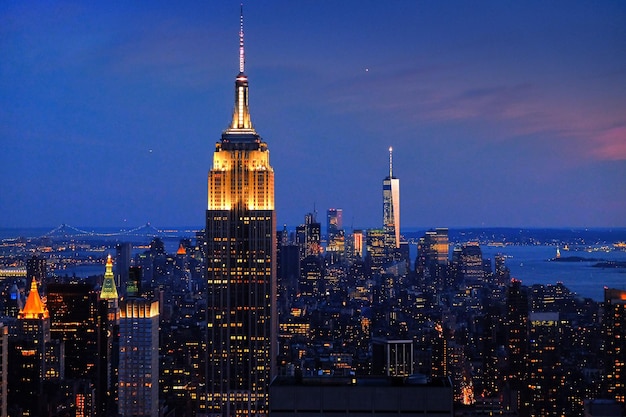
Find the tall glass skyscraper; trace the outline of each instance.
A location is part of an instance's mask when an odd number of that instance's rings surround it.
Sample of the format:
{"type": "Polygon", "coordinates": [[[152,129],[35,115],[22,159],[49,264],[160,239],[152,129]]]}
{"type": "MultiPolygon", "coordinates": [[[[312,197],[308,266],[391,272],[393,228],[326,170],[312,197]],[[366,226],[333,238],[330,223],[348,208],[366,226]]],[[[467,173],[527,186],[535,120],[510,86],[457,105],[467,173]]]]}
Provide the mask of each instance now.
{"type": "Polygon", "coordinates": [[[222,134],[221,141],[217,142],[213,158],[213,165],[208,175],[208,205],[206,213],[206,273],[208,298],[207,313],[208,324],[207,347],[207,414],[221,416],[268,415],[268,388],[274,365],[273,342],[276,338],[276,286],[275,275],[276,227],[274,207],[274,173],[269,161],[269,149],[252,125],[248,105],[248,79],[244,72],[243,14],[240,27],[239,72],[235,81],[235,105],[231,124],[222,134]]]}
{"type": "Polygon", "coordinates": [[[385,246],[387,250],[392,249],[398,249],[400,246],[400,200],[399,178],[393,177],[392,152],[392,148],[389,148],[389,176],[383,180],[383,228],[385,232],[385,246]]]}

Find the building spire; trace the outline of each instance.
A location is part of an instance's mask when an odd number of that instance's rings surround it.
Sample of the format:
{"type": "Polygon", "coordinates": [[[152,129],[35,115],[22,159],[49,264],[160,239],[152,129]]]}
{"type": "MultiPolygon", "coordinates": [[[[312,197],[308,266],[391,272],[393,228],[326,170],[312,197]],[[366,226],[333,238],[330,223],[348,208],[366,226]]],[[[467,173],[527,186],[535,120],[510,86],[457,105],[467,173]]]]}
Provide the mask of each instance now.
{"type": "Polygon", "coordinates": [[[226,133],[250,133],[254,133],[254,129],[252,125],[248,105],[248,81],[247,77],[244,73],[245,67],[244,40],[243,19],[243,4],[241,4],[240,11],[239,51],[239,72],[236,78],[235,89],[235,104],[232,121],[226,133]]]}
{"type": "Polygon", "coordinates": [[[114,279],[113,268],[113,264],[112,259],[109,253],[107,260],[104,278],[100,295],[100,299],[118,299],[118,294],[114,279]]]}
{"type": "Polygon", "coordinates": [[[38,292],[37,283],[34,277],[31,283],[31,288],[28,297],[24,306],[23,310],[19,312],[18,319],[31,319],[48,318],[49,316],[48,310],[42,301],[38,292]]]}
{"type": "Polygon", "coordinates": [[[393,151],[392,147],[389,147],[389,178],[393,178],[392,171],[392,151],[393,151]]]}
{"type": "Polygon", "coordinates": [[[244,32],[243,28],[244,23],[243,14],[243,2],[240,5],[240,17],[239,48],[239,63],[240,73],[243,74],[245,69],[245,65],[244,42],[244,32]]]}

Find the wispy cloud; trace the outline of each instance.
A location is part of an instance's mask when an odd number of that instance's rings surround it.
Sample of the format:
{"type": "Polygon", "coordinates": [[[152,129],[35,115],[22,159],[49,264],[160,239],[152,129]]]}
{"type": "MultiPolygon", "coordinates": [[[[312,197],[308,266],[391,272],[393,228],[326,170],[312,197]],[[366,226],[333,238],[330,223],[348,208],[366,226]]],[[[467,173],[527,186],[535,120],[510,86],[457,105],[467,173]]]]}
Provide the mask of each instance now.
{"type": "Polygon", "coordinates": [[[596,132],[595,138],[594,138],[598,146],[594,150],[594,154],[601,159],[618,160],[626,160],[626,126],[625,125],[609,128],[603,131],[596,132]]]}
{"type": "Polygon", "coordinates": [[[571,100],[570,96],[547,84],[545,80],[503,83],[468,74],[452,66],[384,74],[362,74],[347,81],[333,83],[327,90],[331,103],[343,112],[378,112],[381,116],[394,118],[415,126],[427,123],[465,122],[482,124],[492,135],[483,140],[512,139],[525,135],[538,134],[570,141],[571,147],[583,153],[580,158],[626,160],[626,113],[617,108],[608,108],[607,104],[594,101],[582,95],[576,100],[571,100]]]}

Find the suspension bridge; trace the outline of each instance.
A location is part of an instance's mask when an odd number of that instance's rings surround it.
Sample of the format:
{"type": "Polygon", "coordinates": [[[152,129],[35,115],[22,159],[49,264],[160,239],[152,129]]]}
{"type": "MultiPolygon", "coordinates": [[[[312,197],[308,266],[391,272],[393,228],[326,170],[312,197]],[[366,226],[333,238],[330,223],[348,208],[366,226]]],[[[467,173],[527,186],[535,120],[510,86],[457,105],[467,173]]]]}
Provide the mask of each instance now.
{"type": "Polygon", "coordinates": [[[197,231],[190,228],[180,229],[160,229],[152,225],[148,223],[129,229],[111,230],[113,228],[97,228],[90,230],[86,230],[67,224],[62,224],[43,234],[39,238],[68,238],[91,237],[157,237],[167,238],[168,237],[178,237],[195,233],[197,231]]]}

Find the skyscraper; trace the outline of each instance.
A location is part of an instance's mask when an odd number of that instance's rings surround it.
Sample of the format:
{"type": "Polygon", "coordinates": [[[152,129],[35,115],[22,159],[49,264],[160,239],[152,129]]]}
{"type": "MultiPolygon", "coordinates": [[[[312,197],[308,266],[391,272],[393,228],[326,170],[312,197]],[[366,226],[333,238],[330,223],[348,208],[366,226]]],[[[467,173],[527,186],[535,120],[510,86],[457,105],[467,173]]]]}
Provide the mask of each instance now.
{"type": "Polygon", "coordinates": [[[561,357],[561,348],[563,328],[563,323],[558,312],[531,312],[528,317],[529,331],[528,343],[527,378],[531,415],[542,416],[557,416],[566,414],[564,401],[563,388],[565,376],[562,368],[561,357]]]}
{"type": "Polygon", "coordinates": [[[47,269],[47,264],[45,259],[35,255],[26,261],[27,279],[30,283],[34,279],[36,279],[38,283],[43,284],[46,277],[47,269]]]}
{"type": "Polygon", "coordinates": [[[96,330],[97,324],[97,294],[91,285],[85,282],[67,284],[59,283],[50,283],[47,287],[47,306],[50,313],[50,330],[52,338],[63,341],[65,352],[65,378],[84,378],[96,380],[98,349],[98,339],[96,330]]]}
{"type": "Polygon", "coordinates": [[[606,376],[606,390],[609,398],[613,398],[620,403],[626,403],[626,290],[611,288],[605,288],[604,293],[604,312],[603,329],[605,350],[606,376]]]}
{"type": "Polygon", "coordinates": [[[385,232],[385,247],[389,250],[394,250],[400,248],[400,198],[399,179],[393,176],[392,153],[392,149],[390,146],[389,151],[389,176],[383,180],[383,228],[385,232]]]}
{"type": "Polygon", "coordinates": [[[342,219],[344,210],[340,209],[331,208],[327,210],[327,252],[334,254],[342,255],[345,249],[345,237],[343,229],[343,223],[342,219]]]}
{"type": "Polygon", "coordinates": [[[414,353],[412,340],[390,340],[378,338],[372,340],[372,373],[375,375],[381,375],[399,377],[405,377],[414,374],[414,353]]]}
{"type": "Polygon", "coordinates": [[[115,269],[115,285],[119,288],[124,296],[129,276],[129,270],[131,263],[132,244],[128,242],[124,242],[116,244],[115,269]]]}
{"type": "Polygon", "coordinates": [[[427,231],[423,237],[418,241],[418,256],[416,260],[416,272],[421,276],[431,285],[437,289],[442,289],[445,285],[444,279],[447,275],[449,248],[448,228],[438,228],[436,229],[427,231]]]}
{"type": "Polygon", "coordinates": [[[120,321],[119,298],[114,278],[113,269],[113,263],[110,254],[107,259],[104,278],[100,294],[100,300],[98,312],[100,332],[99,361],[99,377],[98,386],[99,400],[101,405],[106,408],[113,408],[116,406],[114,400],[117,397],[116,390],[118,379],[118,371],[120,346],[119,343],[119,325],[120,321]]]}
{"type": "Polygon", "coordinates": [[[1,322],[0,323],[0,417],[7,417],[7,406],[8,400],[7,396],[8,374],[8,327],[1,322]]]}
{"type": "Polygon", "coordinates": [[[316,256],[320,255],[322,251],[321,242],[321,224],[316,219],[316,212],[315,212],[305,214],[305,223],[296,227],[296,242],[300,248],[300,254],[301,260],[308,256],[316,256]]]}
{"type": "Polygon", "coordinates": [[[120,309],[120,323],[119,362],[118,415],[138,417],[143,416],[157,417],[159,413],[158,405],[159,395],[159,302],[138,298],[129,298],[121,302],[120,309]]]}
{"type": "Polygon", "coordinates": [[[11,345],[11,358],[9,362],[9,404],[14,407],[29,415],[38,415],[43,409],[44,380],[48,379],[47,375],[48,369],[47,353],[51,342],[49,313],[38,292],[37,281],[33,277],[29,294],[23,309],[19,312],[16,339],[11,345]]]}
{"type": "Polygon", "coordinates": [[[469,242],[461,245],[458,252],[456,247],[453,253],[457,255],[455,260],[455,266],[462,282],[471,287],[479,287],[483,284],[484,276],[482,252],[478,242],[469,242]]]}
{"type": "Polygon", "coordinates": [[[248,105],[248,79],[244,72],[243,12],[240,23],[239,71],[235,81],[235,105],[231,124],[222,134],[221,140],[216,145],[212,167],[208,174],[208,207],[206,213],[206,257],[208,341],[207,376],[207,412],[211,415],[233,416],[238,415],[266,415],[268,408],[268,388],[274,367],[273,343],[276,338],[276,285],[275,278],[276,234],[274,204],[274,172],[270,165],[268,148],[252,125],[248,105]]]}
{"type": "Polygon", "coordinates": [[[515,409],[519,409],[527,403],[527,382],[528,336],[528,317],[529,313],[528,302],[528,295],[526,289],[518,279],[512,279],[507,294],[507,308],[506,317],[508,361],[508,379],[511,390],[512,390],[510,400],[515,409]]]}
{"type": "Polygon", "coordinates": [[[343,228],[343,211],[341,208],[337,209],[333,208],[329,208],[327,211],[327,233],[329,243],[343,228]]]}

